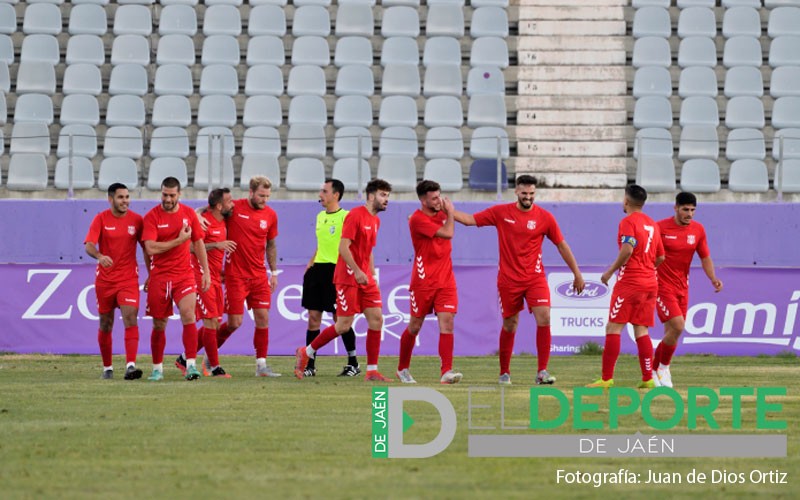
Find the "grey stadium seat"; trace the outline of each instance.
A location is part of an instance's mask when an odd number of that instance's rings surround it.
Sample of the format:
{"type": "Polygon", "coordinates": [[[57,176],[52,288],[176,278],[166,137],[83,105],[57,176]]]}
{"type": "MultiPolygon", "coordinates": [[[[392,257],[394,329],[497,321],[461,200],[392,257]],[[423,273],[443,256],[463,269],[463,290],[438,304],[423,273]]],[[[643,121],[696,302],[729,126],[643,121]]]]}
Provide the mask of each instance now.
{"type": "Polygon", "coordinates": [[[49,125],[53,123],[53,105],[52,100],[49,96],[41,94],[26,94],[18,97],[16,103],[14,111],[14,119],[15,123],[28,122],[39,122],[49,125]]]}
{"type": "Polygon", "coordinates": [[[237,70],[232,66],[224,64],[213,64],[203,68],[201,75],[199,91],[201,96],[222,95],[235,97],[239,92],[239,83],[237,70]]]}
{"type": "Polygon", "coordinates": [[[39,93],[51,95],[55,94],[56,80],[55,70],[52,64],[37,62],[21,62],[18,66],[16,89],[16,94],[33,93],[39,93]]]}
{"type": "MultiPolygon", "coordinates": [[[[385,0],[380,3],[385,7],[396,6],[402,6],[419,7],[421,2],[420,0],[385,0]]],[[[436,3],[435,0],[428,2],[429,5],[433,5],[436,3]]],[[[465,3],[461,0],[460,4],[462,5],[465,3]]]]}
{"type": "MultiPolygon", "coordinates": [[[[157,95],[180,95],[190,97],[194,92],[194,88],[191,70],[187,66],[176,64],[160,65],[156,71],[154,85],[154,93],[157,95]]],[[[121,68],[121,65],[116,68],[121,68]]]]}
{"type": "Polygon", "coordinates": [[[156,61],[158,65],[171,64],[181,64],[189,66],[194,64],[196,59],[194,43],[190,37],[186,35],[164,35],[159,38],[157,50],[156,61]]]}
{"type": "Polygon", "coordinates": [[[382,131],[379,144],[379,154],[383,156],[387,155],[416,157],[418,153],[418,145],[416,132],[412,128],[406,127],[388,127],[382,131]]]}
{"type": "Polygon", "coordinates": [[[146,185],[148,189],[156,191],[161,189],[161,183],[167,177],[174,177],[178,179],[183,187],[188,185],[188,177],[186,165],[183,159],[171,157],[154,158],[150,164],[148,172],[148,177],[146,185]]]}
{"type": "Polygon", "coordinates": [[[10,91],[11,85],[11,81],[10,77],[8,64],[4,61],[0,61],[0,93],[6,93],[10,91]]]}
{"type": "Polygon", "coordinates": [[[414,191],[417,183],[415,162],[413,157],[407,156],[390,156],[381,156],[378,163],[377,177],[385,180],[392,185],[393,191],[402,192],[407,192],[414,191]]]}
{"type": "Polygon", "coordinates": [[[699,158],[716,160],[719,156],[719,142],[716,127],[705,125],[691,125],[683,127],[681,131],[678,158],[682,160],[699,158]]]}
{"type": "Polygon", "coordinates": [[[716,5],[716,0],[677,0],[677,6],[682,9],[689,7],[712,7],[716,5]]]}
{"type": "Polygon", "coordinates": [[[357,95],[370,96],[374,94],[374,76],[371,67],[362,65],[348,65],[339,69],[337,76],[335,87],[335,95],[339,96],[352,95],[357,95]]]}
{"type": "Polygon", "coordinates": [[[67,64],[75,64],[84,63],[93,64],[99,66],[105,63],[105,51],[102,39],[98,36],[90,35],[72,35],[67,43],[67,47],[65,60],[67,64]]]}
{"type": "Polygon", "coordinates": [[[739,128],[763,128],[765,123],[763,103],[760,98],[749,96],[742,96],[729,99],[727,105],[725,117],[725,123],[727,127],[732,129],[739,128]]]}
{"type": "Polygon", "coordinates": [[[643,97],[636,100],[635,105],[633,119],[634,127],[638,129],[655,127],[662,128],[670,128],[673,122],[671,105],[668,99],[661,97],[643,97]]]}
{"type": "Polygon", "coordinates": [[[460,129],[452,127],[436,127],[428,130],[425,141],[425,145],[424,154],[427,159],[441,158],[462,159],[464,152],[464,147],[463,138],[460,129]]]}
{"type": "Polygon", "coordinates": [[[136,127],[142,127],[145,122],[145,108],[143,98],[133,95],[115,95],[109,99],[106,112],[106,125],[111,126],[124,125],[136,127]]]}
{"type": "Polygon", "coordinates": [[[327,113],[325,101],[322,97],[311,95],[303,95],[292,98],[289,105],[288,120],[288,125],[305,124],[310,125],[325,126],[327,123],[327,113]]]}
{"type": "Polygon", "coordinates": [[[326,66],[330,64],[330,48],[326,39],[319,36],[301,36],[295,38],[291,53],[292,53],[291,60],[292,65],[309,65],[326,66]]]}
{"type": "Polygon", "coordinates": [[[419,36],[420,32],[420,21],[417,9],[406,6],[395,6],[384,9],[382,18],[381,33],[384,38],[396,37],[406,37],[415,38],[419,36]]]}
{"type": "Polygon", "coordinates": [[[468,96],[483,94],[492,94],[501,95],[505,94],[505,82],[503,73],[499,68],[483,66],[481,67],[474,67],[470,69],[467,78],[467,87],[466,92],[468,96]]]}
{"type": "Polygon", "coordinates": [[[757,38],[751,37],[738,36],[729,39],[725,42],[723,56],[723,63],[726,68],[730,68],[734,66],[749,66],[760,67],[763,61],[761,44],[757,38]]]}
{"type": "Polygon", "coordinates": [[[672,157],[662,156],[644,156],[637,161],[636,183],[645,188],[649,193],[660,192],[671,192],[675,190],[676,186],[676,178],[674,165],[672,157]]]}
{"type": "Polygon", "coordinates": [[[779,66],[772,71],[770,82],[770,95],[775,98],[791,96],[800,96],[800,88],[797,84],[800,80],[800,67],[794,66],[779,66]]]}
{"type": "Polygon", "coordinates": [[[41,154],[35,154],[21,153],[12,155],[9,165],[7,183],[8,190],[19,190],[23,191],[42,190],[46,189],[48,177],[47,166],[45,156],[41,154]]]}
{"type": "Polygon", "coordinates": [[[429,5],[426,22],[426,36],[429,37],[443,36],[460,38],[464,36],[464,16],[462,7],[457,5],[440,4],[438,5],[429,5]]]}
{"type": "Polygon", "coordinates": [[[779,7],[771,10],[768,23],[768,35],[773,38],[786,35],[800,35],[800,4],[795,7],[779,7]]]}
{"type": "Polygon", "coordinates": [[[769,64],[772,68],[789,65],[796,66],[800,66],[800,53],[797,49],[800,44],[800,36],[780,36],[772,40],[769,52],[769,64]]]}
{"type": "Polygon", "coordinates": [[[456,160],[439,158],[430,160],[426,163],[423,175],[424,179],[432,180],[439,183],[442,191],[449,192],[460,191],[463,187],[463,175],[460,163],[456,160]]]}
{"type": "Polygon", "coordinates": [[[762,7],[762,0],[722,0],[722,6],[730,8],[731,7],[738,7],[742,6],[758,8],[762,7]]]}
{"type": "Polygon", "coordinates": [[[152,114],[152,124],[157,127],[168,126],[186,127],[191,123],[192,115],[189,99],[185,96],[177,95],[164,95],[156,98],[153,105],[152,114]]]}
{"type": "Polygon", "coordinates": [[[405,95],[415,97],[419,95],[421,85],[418,67],[414,65],[398,64],[391,64],[384,67],[382,82],[382,95],[405,95]]]}
{"type": "Polygon", "coordinates": [[[102,90],[102,79],[100,70],[97,66],[90,64],[73,64],[67,66],[63,76],[62,91],[64,95],[77,94],[88,94],[96,96],[101,94],[102,90]]]}
{"type": "Polygon", "coordinates": [[[507,122],[507,115],[504,95],[474,95],[469,100],[467,119],[468,126],[472,127],[485,126],[506,126],[507,122]]]}
{"type": "Polygon", "coordinates": [[[418,123],[418,111],[415,99],[407,96],[390,96],[383,99],[380,106],[379,117],[379,125],[384,128],[389,127],[416,127],[418,123]]]}
{"type": "Polygon", "coordinates": [[[418,44],[416,39],[408,37],[398,37],[386,38],[383,44],[381,54],[381,65],[384,66],[391,64],[410,64],[415,65],[419,64],[420,57],[418,44]]]}
{"type": "Polygon", "coordinates": [[[324,7],[316,5],[300,6],[295,10],[292,27],[292,35],[296,37],[301,36],[319,36],[326,37],[330,35],[330,16],[328,10],[324,7]]]}
{"type": "Polygon", "coordinates": [[[294,96],[307,94],[323,96],[326,94],[326,81],[325,74],[321,67],[312,65],[292,66],[289,75],[287,85],[287,95],[294,96]]]}
{"type": "Polygon", "coordinates": [[[718,84],[716,74],[713,69],[703,66],[695,66],[686,68],[681,71],[679,82],[679,92],[680,97],[702,96],[709,97],[716,97],[718,94],[718,84]]]}
{"type": "Polygon", "coordinates": [[[472,47],[470,53],[470,66],[482,66],[486,65],[499,67],[504,69],[509,66],[508,46],[505,39],[498,37],[481,37],[473,41],[472,47]]]}
{"type": "Polygon", "coordinates": [[[53,35],[36,34],[25,36],[22,43],[20,58],[20,62],[42,62],[54,65],[58,64],[60,60],[60,54],[58,41],[53,35]]]}
{"type": "Polygon", "coordinates": [[[374,33],[374,20],[371,6],[364,4],[340,4],[337,11],[335,32],[337,37],[346,36],[356,36],[371,37],[374,33]]]}
{"type": "Polygon", "coordinates": [[[722,30],[725,38],[730,38],[736,36],[740,36],[761,37],[761,21],[759,13],[755,8],[741,6],[739,7],[733,7],[725,10],[723,21],[722,30]]]}
{"type": "MultiPolygon", "coordinates": [[[[6,93],[0,92],[0,125],[4,125],[7,120],[7,104],[5,94],[6,93]]],[[[0,153],[2,152],[3,148],[0,148],[0,153]]]]}
{"type": "Polygon", "coordinates": [[[238,40],[235,37],[226,35],[214,35],[205,37],[202,47],[202,51],[201,62],[204,66],[216,64],[224,64],[234,66],[240,64],[240,53],[238,40]]]}
{"type": "Polygon", "coordinates": [[[764,0],[764,6],[767,8],[771,8],[785,6],[795,6],[800,5],[800,2],[797,0],[764,0]]]}
{"type": "Polygon", "coordinates": [[[719,126],[719,110],[715,99],[707,97],[688,97],[682,101],[680,111],[680,122],[681,126],[692,125],[708,125],[719,126]]]}
{"type": "Polygon", "coordinates": [[[150,142],[150,148],[149,155],[153,158],[169,157],[186,158],[189,154],[189,140],[185,129],[180,127],[171,127],[158,127],[153,130],[150,142]]]}
{"type": "Polygon", "coordinates": [[[219,156],[221,151],[223,157],[231,158],[235,153],[235,147],[233,133],[229,128],[217,126],[208,126],[200,129],[197,133],[195,147],[195,153],[198,158],[203,157],[207,158],[209,154],[219,156]]]}
{"type": "Polygon", "coordinates": [[[756,159],[763,160],[766,155],[764,134],[759,130],[748,128],[739,128],[730,131],[727,138],[726,145],[726,158],[732,161],[742,159],[756,159]]]}
{"type": "Polygon", "coordinates": [[[717,64],[717,53],[715,44],[711,38],[703,37],[688,37],[681,40],[679,47],[678,58],[678,63],[681,68],[692,66],[702,66],[715,67],[717,64]]]}
{"type": "Polygon", "coordinates": [[[774,102],[772,112],[772,126],[777,129],[784,128],[795,128],[800,127],[800,97],[792,96],[778,98],[774,102]]]}
{"type": "Polygon", "coordinates": [[[198,157],[194,173],[194,178],[193,187],[197,189],[220,188],[232,188],[234,184],[234,172],[232,160],[229,156],[220,157],[212,153],[211,158],[207,156],[198,157]]]}
{"type": "Polygon", "coordinates": [[[682,38],[693,36],[716,37],[716,21],[714,13],[711,8],[701,7],[690,7],[681,10],[678,23],[678,35],[682,38]]]}
{"type": "Polygon", "coordinates": [[[459,127],[463,126],[464,116],[460,99],[453,96],[436,96],[428,99],[424,109],[424,124],[428,127],[459,127]]]}
{"type": "Polygon", "coordinates": [[[634,14],[632,33],[635,38],[639,38],[652,36],[656,37],[667,38],[671,35],[671,24],[669,14],[666,8],[654,7],[643,7],[636,10],[634,14]]]}
{"type": "Polygon", "coordinates": [[[288,158],[309,157],[323,159],[326,154],[326,141],[325,128],[322,126],[314,125],[298,124],[289,127],[286,149],[286,155],[288,158]]]}
{"type": "MultiPolygon", "coordinates": [[[[760,68],[749,66],[736,66],[727,70],[725,77],[724,93],[726,97],[748,96],[757,97],[763,97],[764,87],[762,74],[760,68]]],[[[775,82],[775,71],[774,70],[771,82],[775,82]]]]}
{"type": "Polygon", "coordinates": [[[247,48],[247,57],[246,61],[248,66],[252,66],[260,64],[283,65],[285,61],[285,50],[283,40],[276,36],[271,36],[265,35],[263,36],[256,36],[250,37],[247,48]]]}
{"type": "Polygon", "coordinates": [[[106,131],[103,149],[103,154],[106,158],[113,157],[122,157],[134,159],[139,159],[143,154],[143,149],[142,134],[137,128],[129,126],[116,126],[114,127],[109,127],[106,131]]]}
{"type": "MultiPolygon", "coordinates": [[[[112,48],[111,59],[112,65],[123,64],[128,63],[146,66],[150,64],[150,44],[146,37],[138,35],[121,35],[115,37],[112,48]]],[[[159,43],[163,43],[163,39],[159,43]]]]}
{"type": "Polygon", "coordinates": [[[203,34],[207,36],[214,35],[222,35],[239,36],[241,32],[242,23],[239,9],[230,5],[214,5],[207,8],[204,15],[203,28],[203,34]]]}
{"type": "Polygon", "coordinates": [[[669,68],[672,63],[672,58],[669,43],[666,39],[658,37],[645,37],[636,40],[634,44],[632,63],[635,68],[647,66],[659,66],[669,68]]]}
{"type": "Polygon", "coordinates": [[[0,34],[0,62],[4,62],[6,65],[13,64],[15,60],[14,46],[11,37],[7,35],[0,34]]]}
{"type": "Polygon", "coordinates": [[[268,35],[279,37],[285,36],[287,31],[286,21],[284,9],[276,5],[259,5],[250,10],[248,26],[248,33],[251,37],[255,36],[268,35]]]}
{"type": "MultiPolygon", "coordinates": [[[[336,44],[335,51],[334,62],[337,67],[353,64],[359,64],[371,66],[373,62],[373,53],[372,44],[369,38],[356,36],[347,36],[338,39],[336,44]]],[[[389,39],[384,42],[384,50],[386,45],[389,39]]]]}
{"type": "Polygon", "coordinates": [[[127,35],[125,34],[147,36],[151,34],[153,23],[150,9],[141,5],[121,5],[115,10],[113,35],[127,35]]]}
{"type": "Polygon", "coordinates": [[[447,36],[428,37],[424,45],[423,64],[426,67],[432,64],[461,64],[461,48],[459,40],[455,38],[447,36]]]}
{"type": "Polygon", "coordinates": [[[423,94],[427,97],[442,95],[447,95],[460,96],[463,92],[463,83],[461,69],[461,65],[449,64],[435,64],[429,66],[425,69],[424,86],[423,94]]]}
{"type": "Polygon", "coordinates": [[[336,161],[333,166],[332,173],[333,178],[341,180],[345,186],[345,190],[349,192],[356,191],[362,191],[371,178],[370,166],[366,160],[354,158],[343,158],[336,161]],[[359,180],[359,166],[360,168],[360,183],[359,180]]]}
{"type": "Polygon", "coordinates": [[[473,158],[496,158],[498,154],[498,136],[500,139],[500,154],[501,158],[506,159],[510,157],[510,151],[508,135],[505,129],[497,127],[480,127],[474,130],[470,142],[470,156],[473,158]]]}
{"type": "Polygon", "coordinates": [[[373,122],[373,113],[372,104],[369,98],[364,96],[342,96],[337,99],[334,110],[333,123],[335,127],[351,126],[370,127],[373,122]]]}
{"type": "Polygon", "coordinates": [[[94,126],[99,125],[99,104],[97,100],[94,96],[82,94],[72,94],[64,97],[61,104],[60,121],[62,125],[75,124],[84,124],[94,126]]]}
{"type": "Polygon", "coordinates": [[[638,131],[634,142],[633,159],[639,159],[640,155],[649,156],[653,156],[672,157],[674,149],[672,135],[668,129],[662,128],[643,128],[638,131]]]}
{"type": "Polygon", "coordinates": [[[276,96],[259,95],[248,97],[245,103],[243,117],[243,123],[246,127],[259,126],[279,126],[282,122],[282,112],[280,102],[276,96]]]}
{"type": "MultiPolygon", "coordinates": [[[[85,157],[73,157],[71,162],[72,164],[72,187],[75,189],[88,189],[94,187],[94,171],[91,160],[85,157]]],[[[69,189],[70,185],[70,158],[60,158],[56,164],[54,175],[54,186],[58,189],[69,189]]]]}
{"type": "Polygon", "coordinates": [[[248,155],[243,157],[240,176],[240,188],[244,190],[249,190],[249,182],[251,178],[257,175],[263,175],[269,178],[272,184],[272,189],[278,190],[281,186],[281,181],[280,168],[277,156],[267,155],[248,155]]]}
{"type": "Polygon", "coordinates": [[[470,37],[475,38],[489,36],[507,38],[509,33],[509,25],[507,12],[503,9],[498,7],[481,7],[473,10],[470,28],[470,37]]]}
{"type": "Polygon", "coordinates": [[[281,70],[278,66],[264,64],[252,66],[248,69],[245,85],[245,94],[249,96],[260,95],[268,95],[279,96],[283,94],[284,89],[283,74],[281,70]]]}
{"type": "MultiPolygon", "coordinates": [[[[672,95],[672,83],[670,73],[666,68],[658,66],[645,66],[637,69],[634,76],[633,89],[633,94],[635,98],[648,96],[669,97],[672,95]]],[[[683,79],[683,72],[681,77],[683,79]]]]}
{"type": "Polygon", "coordinates": [[[201,127],[221,126],[222,127],[232,127],[236,124],[237,118],[235,103],[233,97],[226,95],[208,95],[201,98],[198,109],[197,118],[197,125],[201,127]]]}
{"type": "Polygon", "coordinates": [[[767,168],[764,162],[760,160],[747,159],[733,161],[730,168],[728,187],[732,192],[767,192],[769,189],[769,182],[767,168]]]}
{"type": "Polygon", "coordinates": [[[24,122],[22,123],[15,123],[12,129],[12,133],[9,153],[13,155],[17,153],[31,153],[49,155],[50,151],[50,136],[48,124],[40,122],[24,122]]]}
{"type": "Polygon", "coordinates": [[[715,161],[707,159],[692,159],[687,161],[682,165],[680,185],[681,190],[697,193],[707,193],[718,192],[720,188],[720,178],[719,167],[715,161]]]}
{"type": "Polygon", "coordinates": [[[4,3],[0,3],[0,33],[9,35],[15,33],[17,30],[17,25],[16,12],[14,8],[11,4],[4,3]]]}
{"type": "Polygon", "coordinates": [[[289,161],[286,172],[285,186],[289,191],[296,190],[318,191],[325,178],[325,170],[321,160],[314,158],[296,158],[289,161]]]}
{"type": "Polygon", "coordinates": [[[148,91],[148,77],[147,70],[142,66],[135,64],[122,64],[113,67],[108,88],[109,95],[130,94],[140,96],[146,95],[148,91]]]}
{"type": "Polygon", "coordinates": [[[198,27],[196,13],[196,9],[188,5],[166,5],[161,11],[159,19],[159,35],[178,34],[192,36],[196,35],[198,27]]]}
{"type": "Polygon", "coordinates": [[[776,169],[774,185],[776,190],[789,193],[796,193],[800,192],[800,160],[796,159],[788,159],[777,165],[776,169]]]}
{"type": "Polygon", "coordinates": [[[62,23],[60,7],[53,4],[38,3],[28,5],[24,12],[23,31],[26,34],[43,34],[56,35],[62,32],[62,23]]]}
{"type": "Polygon", "coordinates": [[[257,126],[246,129],[244,134],[241,152],[243,156],[258,155],[265,155],[277,157],[281,154],[281,142],[278,130],[273,127],[257,126]]]}

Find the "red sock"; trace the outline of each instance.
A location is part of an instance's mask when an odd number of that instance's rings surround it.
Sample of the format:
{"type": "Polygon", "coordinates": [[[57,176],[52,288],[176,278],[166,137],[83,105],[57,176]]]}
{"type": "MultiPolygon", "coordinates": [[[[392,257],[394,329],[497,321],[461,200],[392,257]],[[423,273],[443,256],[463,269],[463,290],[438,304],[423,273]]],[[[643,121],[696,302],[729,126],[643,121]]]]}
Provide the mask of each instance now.
{"type": "Polygon", "coordinates": [[[381,343],[381,331],[379,330],[368,329],[367,332],[366,346],[367,354],[367,365],[378,365],[381,343]]]}
{"type": "MultiPolygon", "coordinates": [[[[205,327],[201,327],[198,333],[197,351],[198,353],[204,348],[205,344],[204,333],[203,331],[205,327]]],[[[215,348],[216,346],[216,330],[212,330],[215,332],[214,342],[215,348]]]]}
{"type": "Polygon", "coordinates": [[[602,380],[609,380],[613,379],[615,367],[620,351],[620,344],[621,340],[619,334],[607,334],[605,340],[605,344],[602,356],[602,380]]]}
{"type": "Polygon", "coordinates": [[[551,329],[549,325],[547,326],[543,326],[537,327],[536,339],[537,349],[537,362],[538,366],[537,371],[546,370],[549,362],[551,345],[551,329]]]}
{"type": "Polygon", "coordinates": [[[439,339],[438,350],[441,361],[441,375],[452,369],[453,356],[454,336],[452,332],[448,333],[440,332],[439,339]]]}
{"type": "Polygon", "coordinates": [[[653,351],[652,342],[648,334],[636,339],[638,350],[639,359],[641,372],[642,372],[642,381],[647,381],[652,379],[652,365],[653,351]]]}
{"type": "Polygon", "coordinates": [[[164,353],[166,341],[165,331],[153,329],[151,333],[151,349],[153,364],[159,364],[163,363],[164,353]]]}
{"type": "Polygon", "coordinates": [[[413,349],[414,348],[417,336],[410,333],[407,327],[403,332],[400,339],[400,348],[398,364],[398,371],[409,368],[413,349]]]}
{"type": "Polygon", "coordinates": [[[112,366],[112,350],[113,346],[112,341],[112,336],[110,331],[106,332],[107,331],[98,330],[98,334],[97,338],[100,350],[102,361],[104,367],[112,366]]]}
{"type": "Polygon", "coordinates": [[[138,326],[133,326],[125,328],[124,338],[126,357],[126,363],[136,363],[139,339],[139,331],[138,326]]]}
{"type": "Polygon", "coordinates": [[[500,374],[510,373],[510,363],[512,356],[515,337],[515,332],[507,332],[503,327],[500,332],[499,347],[500,374]]]}
{"type": "Polygon", "coordinates": [[[333,324],[324,329],[320,333],[309,345],[316,351],[320,349],[339,336],[338,335],[333,324]]]}
{"type": "Polygon", "coordinates": [[[219,366],[219,360],[217,343],[217,330],[205,327],[202,330],[202,335],[198,336],[203,338],[203,342],[210,367],[215,367],[219,366]]]}
{"type": "Polygon", "coordinates": [[[669,365],[678,345],[667,345],[662,342],[659,345],[659,349],[662,349],[660,356],[659,361],[661,365],[669,365]]]}
{"type": "Polygon", "coordinates": [[[231,335],[234,332],[231,330],[229,330],[227,323],[222,323],[217,331],[217,348],[219,349],[231,335]]]}
{"type": "Polygon", "coordinates": [[[657,370],[659,368],[660,364],[660,358],[662,354],[663,350],[663,339],[662,342],[660,342],[658,346],[655,350],[652,362],[652,368],[653,370],[657,370]]]}
{"type": "Polygon", "coordinates": [[[253,340],[254,349],[255,347],[256,358],[266,358],[267,356],[269,335],[269,328],[255,328],[253,340]]]}
{"type": "Polygon", "coordinates": [[[197,343],[198,333],[196,325],[193,323],[183,325],[183,330],[182,337],[186,359],[195,359],[197,356],[197,343]]]}

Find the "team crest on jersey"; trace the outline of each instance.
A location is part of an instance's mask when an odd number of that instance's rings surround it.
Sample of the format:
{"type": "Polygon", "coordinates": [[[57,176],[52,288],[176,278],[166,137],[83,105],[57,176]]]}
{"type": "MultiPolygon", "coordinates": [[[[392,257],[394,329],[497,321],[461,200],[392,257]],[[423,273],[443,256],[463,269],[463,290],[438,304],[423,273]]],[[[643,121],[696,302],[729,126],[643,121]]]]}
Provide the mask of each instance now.
{"type": "Polygon", "coordinates": [[[534,220],[531,220],[527,221],[527,229],[530,230],[534,230],[536,227],[536,221],[534,220]]]}
{"type": "Polygon", "coordinates": [[[130,235],[134,235],[136,231],[135,228],[135,226],[128,226],[128,234],[130,235]]]}
{"type": "Polygon", "coordinates": [[[261,220],[260,219],[259,224],[260,229],[265,230],[267,229],[267,221],[265,220],[261,220]]]}
{"type": "Polygon", "coordinates": [[[333,226],[333,225],[329,227],[329,232],[331,235],[335,234],[336,228],[336,226],[333,226]]]}
{"type": "Polygon", "coordinates": [[[690,245],[694,245],[696,241],[696,239],[695,235],[691,234],[689,235],[687,235],[687,243],[690,245]]]}
{"type": "Polygon", "coordinates": [[[188,218],[183,218],[182,223],[184,226],[188,226],[189,225],[189,221],[188,218]]]}

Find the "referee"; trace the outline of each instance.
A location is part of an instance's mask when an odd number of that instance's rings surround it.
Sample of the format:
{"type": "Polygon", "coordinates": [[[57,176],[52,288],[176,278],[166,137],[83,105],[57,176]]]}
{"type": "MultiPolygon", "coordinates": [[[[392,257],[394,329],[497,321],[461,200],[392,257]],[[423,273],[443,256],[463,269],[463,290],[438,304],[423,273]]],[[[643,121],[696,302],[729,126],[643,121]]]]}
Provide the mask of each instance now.
{"type": "MultiPolygon", "coordinates": [[[[348,211],[340,207],[339,203],[344,193],[344,185],[340,180],[327,178],[319,192],[319,200],[325,209],[317,213],[316,226],[317,249],[307,265],[303,281],[302,306],[308,310],[308,329],[306,335],[306,345],[308,345],[319,335],[323,310],[335,315],[336,291],[332,281],[338,256],[338,250],[343,224],[348,211]]],[[[355,376],[361,373],[356,355],[356,338],[352,328],[341,336],[348,355],[348,364],[344,366],[339,376],[355,376]]],[[[304,377],[312,377],[316,375],[315,358],[310,358],[304,373],[304,377]]]]}

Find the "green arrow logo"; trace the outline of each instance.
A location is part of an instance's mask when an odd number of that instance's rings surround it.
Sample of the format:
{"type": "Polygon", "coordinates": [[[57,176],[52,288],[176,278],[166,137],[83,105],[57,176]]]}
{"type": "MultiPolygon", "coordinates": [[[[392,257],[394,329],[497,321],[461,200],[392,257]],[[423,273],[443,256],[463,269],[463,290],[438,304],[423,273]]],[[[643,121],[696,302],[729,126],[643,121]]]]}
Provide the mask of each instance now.
{"type": "Polygon", "coordinates": [[[414,420],[412,418],[407,412],[403,411],[403,433],[404,433],[414,424],[414,420]]]}

